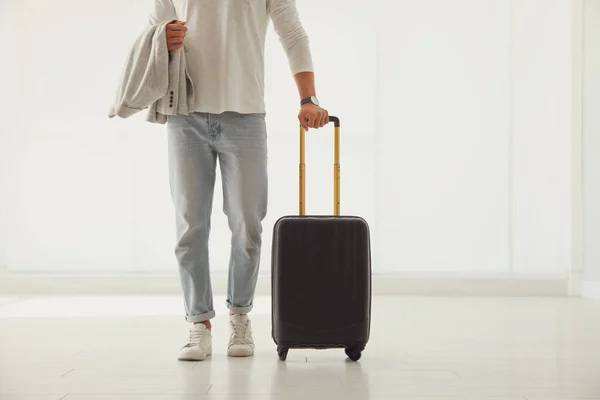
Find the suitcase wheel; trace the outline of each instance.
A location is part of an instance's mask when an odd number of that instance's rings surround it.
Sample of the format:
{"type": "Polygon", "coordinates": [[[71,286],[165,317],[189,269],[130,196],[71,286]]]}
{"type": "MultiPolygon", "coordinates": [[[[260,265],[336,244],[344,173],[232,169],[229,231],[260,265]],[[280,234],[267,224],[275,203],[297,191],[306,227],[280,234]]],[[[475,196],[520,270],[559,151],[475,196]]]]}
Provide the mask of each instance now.
{"type": "Polygon", "coordinates": [[[286,360],[289,349],[285,347],[281,346],[278,346],[277,349],[278,354],[279,358],[281,361],[285,361],[286,360]]]}
{"type": "Polygon", "coordinates": [[[357,361],[361,359],[363,349],[354,347],[349,347],[345,349],[345,351],[346,355],[353,361],[357,361]]]}

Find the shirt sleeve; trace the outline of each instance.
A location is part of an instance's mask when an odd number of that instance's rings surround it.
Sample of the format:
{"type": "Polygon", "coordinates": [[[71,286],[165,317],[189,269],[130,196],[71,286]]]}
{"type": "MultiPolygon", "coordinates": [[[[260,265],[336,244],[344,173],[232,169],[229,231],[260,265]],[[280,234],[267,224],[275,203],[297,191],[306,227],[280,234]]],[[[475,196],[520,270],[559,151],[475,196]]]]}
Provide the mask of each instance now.
{"type": "Polygon", "coordinates": [[[268,12],[273,23],[275,31],[279,37],[280,41],[287,56],[291,70],[294,75],[301,72],[314,72],[308,36],[305,31],[301,23],[298,13],[295,0],[268,0],[268,12]]]}
{"type": "Polygon", "coordinates": [[[152,6],[150,10],[148,18],[151,25],[155,25],[165,21],[177,19],[177,13],[172,0],[149,0],[152,2],[152,6]]]}

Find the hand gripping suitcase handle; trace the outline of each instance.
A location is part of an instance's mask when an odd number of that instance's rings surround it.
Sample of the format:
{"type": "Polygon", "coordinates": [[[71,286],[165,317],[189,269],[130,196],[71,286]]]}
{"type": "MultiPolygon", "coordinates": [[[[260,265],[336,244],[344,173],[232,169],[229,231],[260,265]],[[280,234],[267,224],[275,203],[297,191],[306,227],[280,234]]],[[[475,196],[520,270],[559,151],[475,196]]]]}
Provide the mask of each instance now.
{"type": "MultiPolygon", "coordinates": [[[[333,213],[336,217],[340,215],[340,121],[338,117],[330,116],[328,121],[334,123],[335,130],[334,137],[334,196],[333,213]]],[[[299,215],[303,216],[306,215],[306,211],[305,207],[306,203],[306,184],[305,143],[306,131],[300,126],[300,153],[299,176],[299,215]]]]}

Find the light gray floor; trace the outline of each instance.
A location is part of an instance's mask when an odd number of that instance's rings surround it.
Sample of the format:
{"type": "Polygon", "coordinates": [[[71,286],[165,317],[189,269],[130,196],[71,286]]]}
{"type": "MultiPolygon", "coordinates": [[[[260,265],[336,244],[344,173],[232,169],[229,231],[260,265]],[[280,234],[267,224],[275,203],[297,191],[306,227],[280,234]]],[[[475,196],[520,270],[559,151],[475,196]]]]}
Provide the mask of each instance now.
{"type": "Polygon", "coordinates": [[[374,298],[372,339],[360,363],[347,362],[342,350],[310,351],[291,350],[286,363],[279,361],[270,335],[269,298],[258,298],[253,318],[257,355],[248,359],[227,359],[225,355],[228,334],[223,299],[217,299],[220,313],[214,323],[214,356],[202,363],[178,363],[176,356],[187,326],[180,315],[181,299],[172,297],[134,298],[54,298],[0,299],[0,400],[190,400],[194,399],[247,400],[302,399],[359,400],[567,400],[600,399],[600,303],[577,299],[495,298],[440,298],[378,297],[374,298]]]}

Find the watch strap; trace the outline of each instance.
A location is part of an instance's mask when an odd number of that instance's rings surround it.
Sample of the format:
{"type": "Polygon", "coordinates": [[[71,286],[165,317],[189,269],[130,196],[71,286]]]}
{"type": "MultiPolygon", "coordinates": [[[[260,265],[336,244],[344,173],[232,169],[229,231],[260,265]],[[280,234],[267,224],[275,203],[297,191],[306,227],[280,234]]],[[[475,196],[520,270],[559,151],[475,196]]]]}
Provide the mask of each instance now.
{"type": "Polygon", "coordinates": [[[308,96],[310,97],[307,97],[301,100],[301,105],[304,105],[310,103],[314,104],[314,102],[312,100],[312,96],[308,96]]]}

